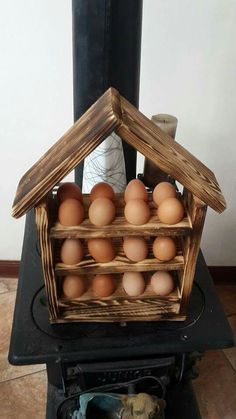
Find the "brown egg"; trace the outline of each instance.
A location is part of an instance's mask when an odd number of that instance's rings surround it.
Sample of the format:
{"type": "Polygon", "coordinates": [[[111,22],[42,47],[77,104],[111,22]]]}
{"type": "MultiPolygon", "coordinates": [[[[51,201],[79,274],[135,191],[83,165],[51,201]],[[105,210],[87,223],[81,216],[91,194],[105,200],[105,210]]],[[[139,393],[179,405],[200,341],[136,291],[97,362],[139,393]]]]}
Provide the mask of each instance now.
{"type": "Polygon", "coordinates": [[[92,283],[92,287],[94,294],[98,296],[99,297],[107,297],[111,295],[115,290],[115,281],[112,275],[106,274],[100,274],[95,276],[92,283]]]}
{"type": "Polygon", "coordinates": [[[168,295],[173,291],[175,287],[175,283],[173,278],[171,274],[169,272],[165,271],[157,271],[152,275],[151,280],[151,285],[153,290],[157,295],[164,296],[168,295]]]}
{"type": "Polygon", "coordinates": [[[126,220],[130,223],[134,225],[142,225],[148,222],[148,221],[150,217],[150,210],[148,204],[142,200],[138,199],[134,199],[127,202],[125,206],[124,213],[126,220]]]}
{"type": "Polygon", "coordinates": [[[89,218],[91,223],[97,226],[103,226],[108,225],[114,220],[116,211],[114,203],[110,200],[106,198],[98,198],[92,202],[89,208],[89,218]]]}
{"type": "Polygon", "coordinates": [[[184,216],[184,208],[182,202],[176,198],[167,198],[166,200],[161,203],[157,210],[157,215],[160,221],[166,224],[170,224],[171,225],[176,224],[182,220],[184,216]]]}
{"type": "Polygon", "coordinates": [[[80,276],[73,275],[69,275],[64,278],[62,286],[63,290],[64,296],[68,298],[77,298],[81,296],[85,291],[86,290],[85,283],[84,279],[80,276]]]}
{"type": "Polygon", "coordinates": [[[176,245],[175,241],[170,237],[158,237],[154,240],[153,245],[153,253],[156,258],[161,261],[168,261],[174,258],[175,257],[177,252],[176,245]]]}
{"type": "Polygon", "coordinates": [[[124,199],[126,203],[131,200],[136,199],[141,199],[147,202],[148,200],[148,195],[145,187],[142,181],[138,179],[132,179],[128,184],[125,190],[124,197],[124,199]]]}
{"type": "Polygon", "coordinates": [[[158,207],[165,199],[170,198],[175,198],[176,196],[176,190],[174,186],[171,183],[167,182],[159,182],[161,183],[157,184],[153,191],[153,200],[158,207]]]}
{"type": "Polygon", "coordinates": [[[63,201],[59,207],[58,212],[58,218],[60,223],[65,226],[74,226],[78,225],[83,221],[84,217],[84,209],[82,203],[75,199],[68,199],[64,201],[63,201]]]}
{"type": "Polygon", "coordinates": [[[103,263],[111,261],[115,258],[115,251],[114,249],[112,240],[108,238],[94,238],[88,240],[88,248],[90,255],[94,258],[96,262],[101,262],[103,263]]]}
{"type": "Polygon", "coordinates": [[[144,292],[145,286],[145,282],[142,273],[138,272],[125,272],[123,276],[122,283],[124,289],[126,293],[130,296],[138,296],[144,292]]]}
{"type": "Polygon", "coordinates": [[[114,201],[115,199],[115,194],[113,188],[108,184],[104,182],[100,182],[93,187],[90,193],[90,200],[93,201],[98,198],[106,198],[114,201]]]}
{"type": "Polygon", "coordinates": [[[83,202],[83,198],[82,193],[78,185],[74,183],[70,182],[65,182],[58,188],[57,195],[58,202],[60,203],[67,199],[76,199],[80,201],[81,202],[83,202]]]}
{"type": "Polygon", "coordinates": [[[69,265],[73,265],[79,263],[83,258],[84,253],[83,249],[83,245],[79,239],[66,239],[63,243],[61,249],[60,255],[61,259],[62,262],[69,265]]]}
{"type": "Polygon", "coordinates": [[[131,237],[126,237],[124,238],[123,247],[126,257],[132,261],[137,262],[144,260],[147,256],[148,252],[148,248],[147,243],[143,237],[135,237],[129,236],[131,237]]]}

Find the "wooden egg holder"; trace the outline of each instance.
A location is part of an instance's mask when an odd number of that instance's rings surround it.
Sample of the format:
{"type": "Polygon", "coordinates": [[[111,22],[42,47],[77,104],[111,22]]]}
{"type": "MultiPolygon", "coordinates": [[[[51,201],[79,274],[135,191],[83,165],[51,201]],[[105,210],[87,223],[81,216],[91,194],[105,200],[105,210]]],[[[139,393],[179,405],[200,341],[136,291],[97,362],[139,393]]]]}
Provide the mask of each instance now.
{"type": "Polygon", "coordinates": [[[111,86],[73,125],[22,177],[18,185],[12,208],[12,215],[17,218],[27,213],[31,208],[35,208],[41,251],[43,270],[51,323],[78,321],[109,321],[178,320],[185,320],[193,281],[196,263],[207,206],[220,213],[226,208],[226,203],[214,173],[180,144],[158,127],[115,90],[111,86]],[[137,150],[162,171],[178,181],[184,188],[184,197],[186,216],[180,223],[174,226],[163,225],[154,215],[144,226],[133,226],[128,224],[121,215],[121,211],[111,225],[100,229],[90,224],[87,219],[78,227],[65,228],[57,224],[57,213],[54,207],[54,200],[50,191],[112,133],[116,133],[125,143],[137,150]],[[85,260],[76,267],[61,266],[56,259],[57,241],[67,237],[77,237],[81,239],[87,239],[91,237],[123,237],[127,235],[140,235],[147,238],[163,235],[178,236],[181,244],[181,251],[176,258],[168,263],[160,263],[154,257],[136,264],[126,260],[119,251],[116,259],[108,264],[97,264],[86,256],[85,260]],[[119,273],[130,269],[149,272],[159,269],[174,270],[178,280],[176,292],[166,297],[155,296],[148,285],[145,292],[137,298],[125,296],[120,284],[119,273]],[[110,272],[117,273],[119,282],[116,292],[108,298],[98,299],[89,291],[80,299],[68,300],[62,299],[61,286],[61,277],[68,272],[79,273],[84,272],[88,279],[93,272],[110,272]]]}
{"type": "MultiPolygon", "coordinates": [[[[57,203],[54,192],[48,194],[46,199],[35,207],[45,285],[48,301],[48,306],[51,323],[72,322],[109,322],[175,320],[182,320],[186,319],[187,308],[192,287],[199,248],[207,207],[203,202],[184,188],[183,197],[186,213],[184,219],[176,225],[167,225],[160,222],[156,215],[156,209],[150,197],[151,218],[145,225],[135,226],[127,223],[123,215],[124,209],[123,195],[116,194],[116,217],[112,224],[101,228],[92,225],[87,217],[80,226],[70,227],[65,227],[57,222],[57,203]],[[62,239],[69,238],[89,239],[97,237],[113,237],[116,248],[116,256],[113,261],[106,263],[98,263],[86,252],[84,259],[76,265],[71,266],[61,263],[58,256],[58,250],[62,239]],[[171,236],[176,237],[178,250],[176,257],[169,262],[160,262],[153,256],[150,244],[150,251],[147,259],[137,263],[132,262],[125,257],[122,249],[121,238],[130,235],[144,237],[148,239],[160,236],[171,236]],[[149,283],[149,279],[152,272],[159,270],[169,270],[175,273],[177,286],[173,293],[165,297],[157,296],[153,291],[149,283]],[[87,290],[80,298],[74,299],[63,298],[61,287],[61,281],[62,277],[69,274],[86,275],[87,290]],[[98,298],[93,294],[90,286],[92,276],[99,273],[110,273],[115,274],[117,285],[115,292],[111,296],[104,298],[98,298]],[[124,292],[121,282],[122,272],[135,271],[144,272],[146,288],[143,294],[138,297],[130,297],[124,292]]],[[[84,194],[84,204],[86,212],[86,217],[89,203],[89,196],[84,194]]]]}

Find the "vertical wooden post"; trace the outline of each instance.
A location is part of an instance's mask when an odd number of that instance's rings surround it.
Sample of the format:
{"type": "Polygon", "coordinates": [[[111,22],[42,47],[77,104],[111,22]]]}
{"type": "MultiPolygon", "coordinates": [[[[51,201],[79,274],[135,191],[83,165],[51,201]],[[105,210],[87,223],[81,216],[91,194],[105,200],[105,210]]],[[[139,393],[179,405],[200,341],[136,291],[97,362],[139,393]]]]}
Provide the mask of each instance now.
{"type": "Polygon", "coordinates": [[[185,187],[184,190],[184,197],[185,205],[188,210],[192,225],[192,230],[189,236],[185,238],[183,245],[183,250],[185,262],[185,265],[183,273],[181,291],[182,296],[180,310],[180,314],[186,314],[188,304],[190,296],[195,273],[196,264],[197,260],[204,223],[207,209],[207,205],[206,205],[199,199],[195,196],[190,193],[185,187]]]}
{"type": "Polygon", "coordinates": [[[55,321],[58,317],[58,306],[57,291],[56,280],[54,272],[53,259],[52,245],[51,240],[49,236],[49,221],[48,216],[47,205],[46,200],[35,207],[36,217],[36,221],[41,252],[41,257],[44,276],[45,287],[48,300],[48,305],[50,321],[55,321]]]}

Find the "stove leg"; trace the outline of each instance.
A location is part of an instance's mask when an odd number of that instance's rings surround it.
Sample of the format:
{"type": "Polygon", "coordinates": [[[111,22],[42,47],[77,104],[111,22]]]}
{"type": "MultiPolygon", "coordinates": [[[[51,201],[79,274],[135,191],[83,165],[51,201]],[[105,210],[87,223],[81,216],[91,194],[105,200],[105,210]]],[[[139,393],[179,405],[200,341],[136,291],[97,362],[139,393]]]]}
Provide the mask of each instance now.
{"type": "Polygon", "coordinates": [[[167,393],[167,397],[166,399],[167,403],[166,410],[166,419],[202,419],[191,381],[185,381],[175,385],[171,387],[167,393]]]}

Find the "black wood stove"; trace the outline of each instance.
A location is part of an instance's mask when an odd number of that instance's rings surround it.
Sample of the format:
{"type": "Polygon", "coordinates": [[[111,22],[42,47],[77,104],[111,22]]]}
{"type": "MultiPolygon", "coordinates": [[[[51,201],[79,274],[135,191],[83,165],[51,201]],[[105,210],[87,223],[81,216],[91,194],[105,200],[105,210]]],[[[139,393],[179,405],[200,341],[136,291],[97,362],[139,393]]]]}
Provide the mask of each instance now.
{"type": "MultiPolygon", "coordinates": [[[[201,418],[190,382],[196,376],[195,363],[205,350],[229,347],[233,345],[232,333],[218,300],[202,254],[199,256],[188,316],[186,322],[135,322],[124,324],[97,323],[65,324],[49,325],[47,303],[44,289],[41,262],[33,210],[27,215],[20,273],[9,355],[10,363],[16,365],[46,363],[48,378],[47,419],[61,418],[70,418],[78,403],[78,394],[96,387],[99,391],[126,392],[144,392],[164,397],[167,403],[165,414],[167,418],[184,419],[201,418]]],[[[115,87],[134,104],[138,106],[139,67],[141,31],[142,1],[138,0],[115,1],[97,0],[74,0],[73,5],[74,66],[74,103],[76,120],[111,84],[115,87]]],[[[136,165],[136,154],[127,144],[124,149],[127,175],[128,180],[135,177],[136,165]]],[[[81,184],[83,168],[81,164],[76,170],[76,181],[81,184]]]]}

